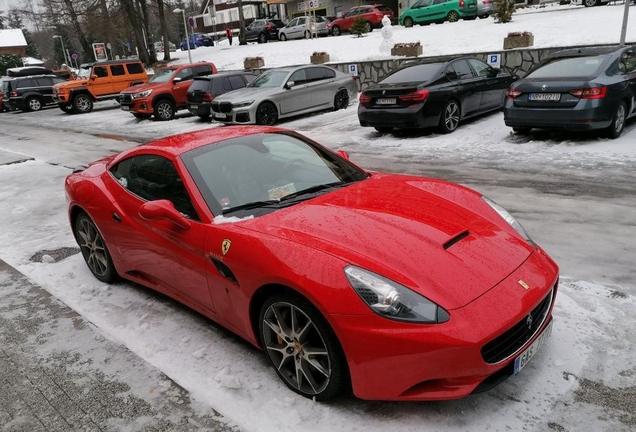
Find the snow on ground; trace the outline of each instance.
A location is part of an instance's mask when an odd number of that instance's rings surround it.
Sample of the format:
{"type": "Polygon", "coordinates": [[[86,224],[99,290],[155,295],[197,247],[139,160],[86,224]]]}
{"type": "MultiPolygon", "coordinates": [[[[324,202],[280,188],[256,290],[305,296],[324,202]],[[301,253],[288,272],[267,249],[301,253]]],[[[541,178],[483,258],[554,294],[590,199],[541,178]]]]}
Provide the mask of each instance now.
{"type": "MultiPolygon", "coordinates": [[[[617,4],[588,8],[575,5],[560,6],[552,4],[543,8],[531,7],[517,11],[513,16],[513,22],[497,25],[492,18],[464,21],[407,28],[394,26],[393,41],[398,42],[422,42],[424,56],[481,52],[501,52],[504,38],[510,31],[531,31],[534,35],[534,48],[592,44],[619,43],[624,5],[617,4]]],[[[382,39],[381,31],[377,29],[362,38],[347,34],[337,37],[330,36],[311,40],[296,40],[263,44],[251,43],[245,46],[229,46],[225,39],[213,47],[201,47],[191,51],[193,61],[213,61],[219,70],[230,70],[243,69],[243,59],[247,57],[260,56],[264,58],[266,68],[309,63],[309,57],[315,51],[329,52],[331,63],[350,62],[393,58],[379,50],[382,39]]],[[[632,17],[628,24],[627,41],[636,41],[636,18],[632,17]]],[[[188,61],[188,52],[171,52],[172,58],[182,63],[188,61]]],[[[632,16],[636,9],[631,7],[632,16]]]]}

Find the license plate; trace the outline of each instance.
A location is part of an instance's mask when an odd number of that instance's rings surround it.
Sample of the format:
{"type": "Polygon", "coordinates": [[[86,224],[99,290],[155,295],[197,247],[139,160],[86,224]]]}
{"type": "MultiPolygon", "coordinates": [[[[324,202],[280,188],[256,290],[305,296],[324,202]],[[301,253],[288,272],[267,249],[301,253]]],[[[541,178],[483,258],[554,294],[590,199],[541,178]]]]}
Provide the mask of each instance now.
{"type": "Polygon", "coordinates": [[[381,105],[389,105],[396,104],[396,98],[380,98],[376,100],[376,104],[381,105]]]}
{"type": "Polygon", "coordinates": [[[514,375],[518,375],[521,370],[539,350],[544,344],[551,334],[552,328],[552,320],[538,338],[520,355],[515,359],[514,364],[514,375]]]}
{"type": "Polygon", "coordinates": [[[196,110],[198,109],[198,105],[190,105],[190,109],[192,110],[196,110]]]}
{"type": "Polygon", "coordinates": [[[121,109],[125,111],[130,111],[130,107],[128,106],[121,106],[121,109]]]}
{"type": "Polygon", "coordinates": [[[540,101],[559,102],[560,100],[561,94],[559,93],[530,93],[528,97],[529,102],[530,101],[540,101]]]}
{"type": "Polygon", "coordinates": [[[469,8],[475,8],[475,5],[471,5],[473,4],[469,5],[469,8]]]}
{"type": "Polygon", "coordinates": [[[227,118],[227,115],[224,113],[215,113],[213,114],[214,118],[227,118]]]}

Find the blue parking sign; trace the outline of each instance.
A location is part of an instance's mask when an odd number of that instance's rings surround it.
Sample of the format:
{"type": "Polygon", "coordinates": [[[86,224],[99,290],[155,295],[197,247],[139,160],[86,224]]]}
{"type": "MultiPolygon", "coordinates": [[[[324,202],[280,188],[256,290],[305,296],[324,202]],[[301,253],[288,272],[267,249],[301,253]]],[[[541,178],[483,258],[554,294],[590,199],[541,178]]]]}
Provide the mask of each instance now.
{"type": "Polygon", "coordinates": [[[500,68],[501,66],[501,54],[489,54],[487,57],[487,63],[492,67],[500,68]]]}
{"type": "Polygon", "coordinates": [[[350,64],[349,67],[349,72],[351,75],[358,76],[358,65],[356,64],[350,64]]]}

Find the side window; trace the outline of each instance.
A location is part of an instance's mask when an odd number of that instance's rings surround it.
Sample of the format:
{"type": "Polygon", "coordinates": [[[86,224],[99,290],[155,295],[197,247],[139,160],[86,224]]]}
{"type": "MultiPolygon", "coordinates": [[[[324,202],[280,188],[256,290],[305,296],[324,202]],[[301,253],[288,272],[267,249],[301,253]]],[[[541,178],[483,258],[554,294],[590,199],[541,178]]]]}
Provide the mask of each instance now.
{"type": "Polygon", "coordinates": [[[312,67],[306,69],[306,74],[307,82],[315,82],[326,79],[325,68],[319,67],[312,67]]]}
{"type": "Polygon", "coordinates": [[[176,169],[171,161],[158,155],[140,155],[122,161],[111,169],[111,173],[121,185],[132,193],[147,201],[166,199],[172,202],[177,210],[183,214],[193,219],[199,219],[191,200],[176,169]]]}
{"type": "Polygon", "coordinates": [[[336,77],[336,73],[335,70],[328,68],[323,68],[325,72],[326,78],[329,79],[334,78],[336,77]]]}
{"type": "Polygon", "coordinates": [[[256,75],[250,74],[245,74],[247,75],[243,75],[244,80],[245,78],[246,83],[251,83],[256,77],[256,75]]]}
{"type": "Polygon", "coordinates": [[[38,86],[38,85],[35,79],[26,79],[18,81],[16,88],[18,89],[29,88],[33,88],[38,86]]]}
{"type": "Polygon", "coordinates": [[[289,80],[290,81],[292,81],[297,85],[307,84],[307,79],[305,69],[300,69],[292,74],[289,80]]]}
{"type": "Polygon", "coordinates": [[[143,73],[143,66],[139,63],[126,63],[126,68],[128,72],[128,74],[139,74],[143,73]]]}
{"type": "Polygon", "coordinates": [[[66,82],[66,80],[62,78],[53,78],[53,83],[52,83],[53,85],[62,83],[66,82]]]}
{"type": "Polygon", "coordinates": [[[455,71],[453,67],[449,65],[446,69],[445,73],[447,78],[452,81],[458,80],[459,78],[456,71],[455,71]]]}
{"type": "Polygon", "coordinates": [[[102,66],[94,66],[92,72],[93,75],[97,75],[97,77],[101,78],[108,77],[108,71],[106,67],[102,66]]]}
{"type": "Polygon", "coordinates": [[[53,84],[53,82],[52,78],[48,77],[41,77],[37,78],[38,87],[51,87],[53,84]]]}
{"type": "Polygon", "coordinates": [[[298,23],[298,18],[294,18],[293,20],[289,22],[287,26],[290,27],[296,26],[298,23]]]}
{"type": "Polygon", "coordinates": [[[113,76],[120,76],[125,75],[125,73],[124,66],[120,64],[118,65],[110,65],[110,69],[112,77],[113,76]]]}
{"type": "Polygon", "coordinates": [[[224,91],[229,91],[233,90],[232,87],[232,86],[228,77],[224,77],[222,83],[223,81],[223,87],[224,91]]]}
{"type": "Polygon", "coordinates": [[[354,15],[357,9],[354,9],[349,11],[345,14],[344,18],[346,18],[350,17],[354,15]]]}
{"type": "Polygon", "coordinates": [[[473,73],[468,64],[465,60],[458,60],[460,61],[452,62],[452,66],[456,73],[457,73],[458,79],[468,79],[473,78],[473,73]]]}
{"type": "Polygon", "coordinates": [[[232,89],[239,89],[245,87],[246,83],[245,82],[241,76],[230,76],[229,79],[231,86],[232,89]]]}
{"type": "Polygon", "coordinates": [[[488,77],[490,73],[491,69],[492,68],[485,63],[481,61],[474,59],[469,59],[468,61],[473,68],[479,77],[488,77]]]}
{"type": "Polygon", "coordinates": [[[446,2],[446,0],[433,0],[433,4],[435,5],[438,4],[442,4],[446,2]]]}
{"type": "Polygon", "coordinates": [[[300,18],[299,17],[297,25],[304,25],[308,24],[306,22],[306,18],[304,17],[300,18]]]}
{"type": "Polygon", "coordinates": [[[194,76],[204,76],[211,75],[212,73],[212,67],[209,65],[202,65],[200,66],[195,66],[194,69],[194,76]]]}
{"type": "Polygon", "coordinates": [[[636,71],[636,55],[630,55],[622,59],[622,63],[624,66],[624,71],[627,73],[631,73],[636,71]]]}
{"type": "Polygon", "coordinates": [[[184,81],[191,80],[193,79],[193,73],[192,68],[183,68],[176,76],[176,78],[181,78],[183,82],[184,81]]]}

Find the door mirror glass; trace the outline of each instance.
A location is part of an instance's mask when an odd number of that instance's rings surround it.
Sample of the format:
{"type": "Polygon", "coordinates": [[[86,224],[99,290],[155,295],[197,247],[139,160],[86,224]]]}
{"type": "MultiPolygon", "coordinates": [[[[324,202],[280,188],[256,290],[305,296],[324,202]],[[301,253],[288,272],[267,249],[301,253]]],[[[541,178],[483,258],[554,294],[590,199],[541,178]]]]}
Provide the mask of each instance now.
{"type": "Polygon", "coordinates": [[[150,201],[143,204],[139,210],[139,215],[144,219],[152,221],[165,220],[170,221],[180,228],[186,230],[191,227],[191,222],[187,219],[178,211],[176,209],[171,201],[163,199],[161,200],[150,201]]]}

